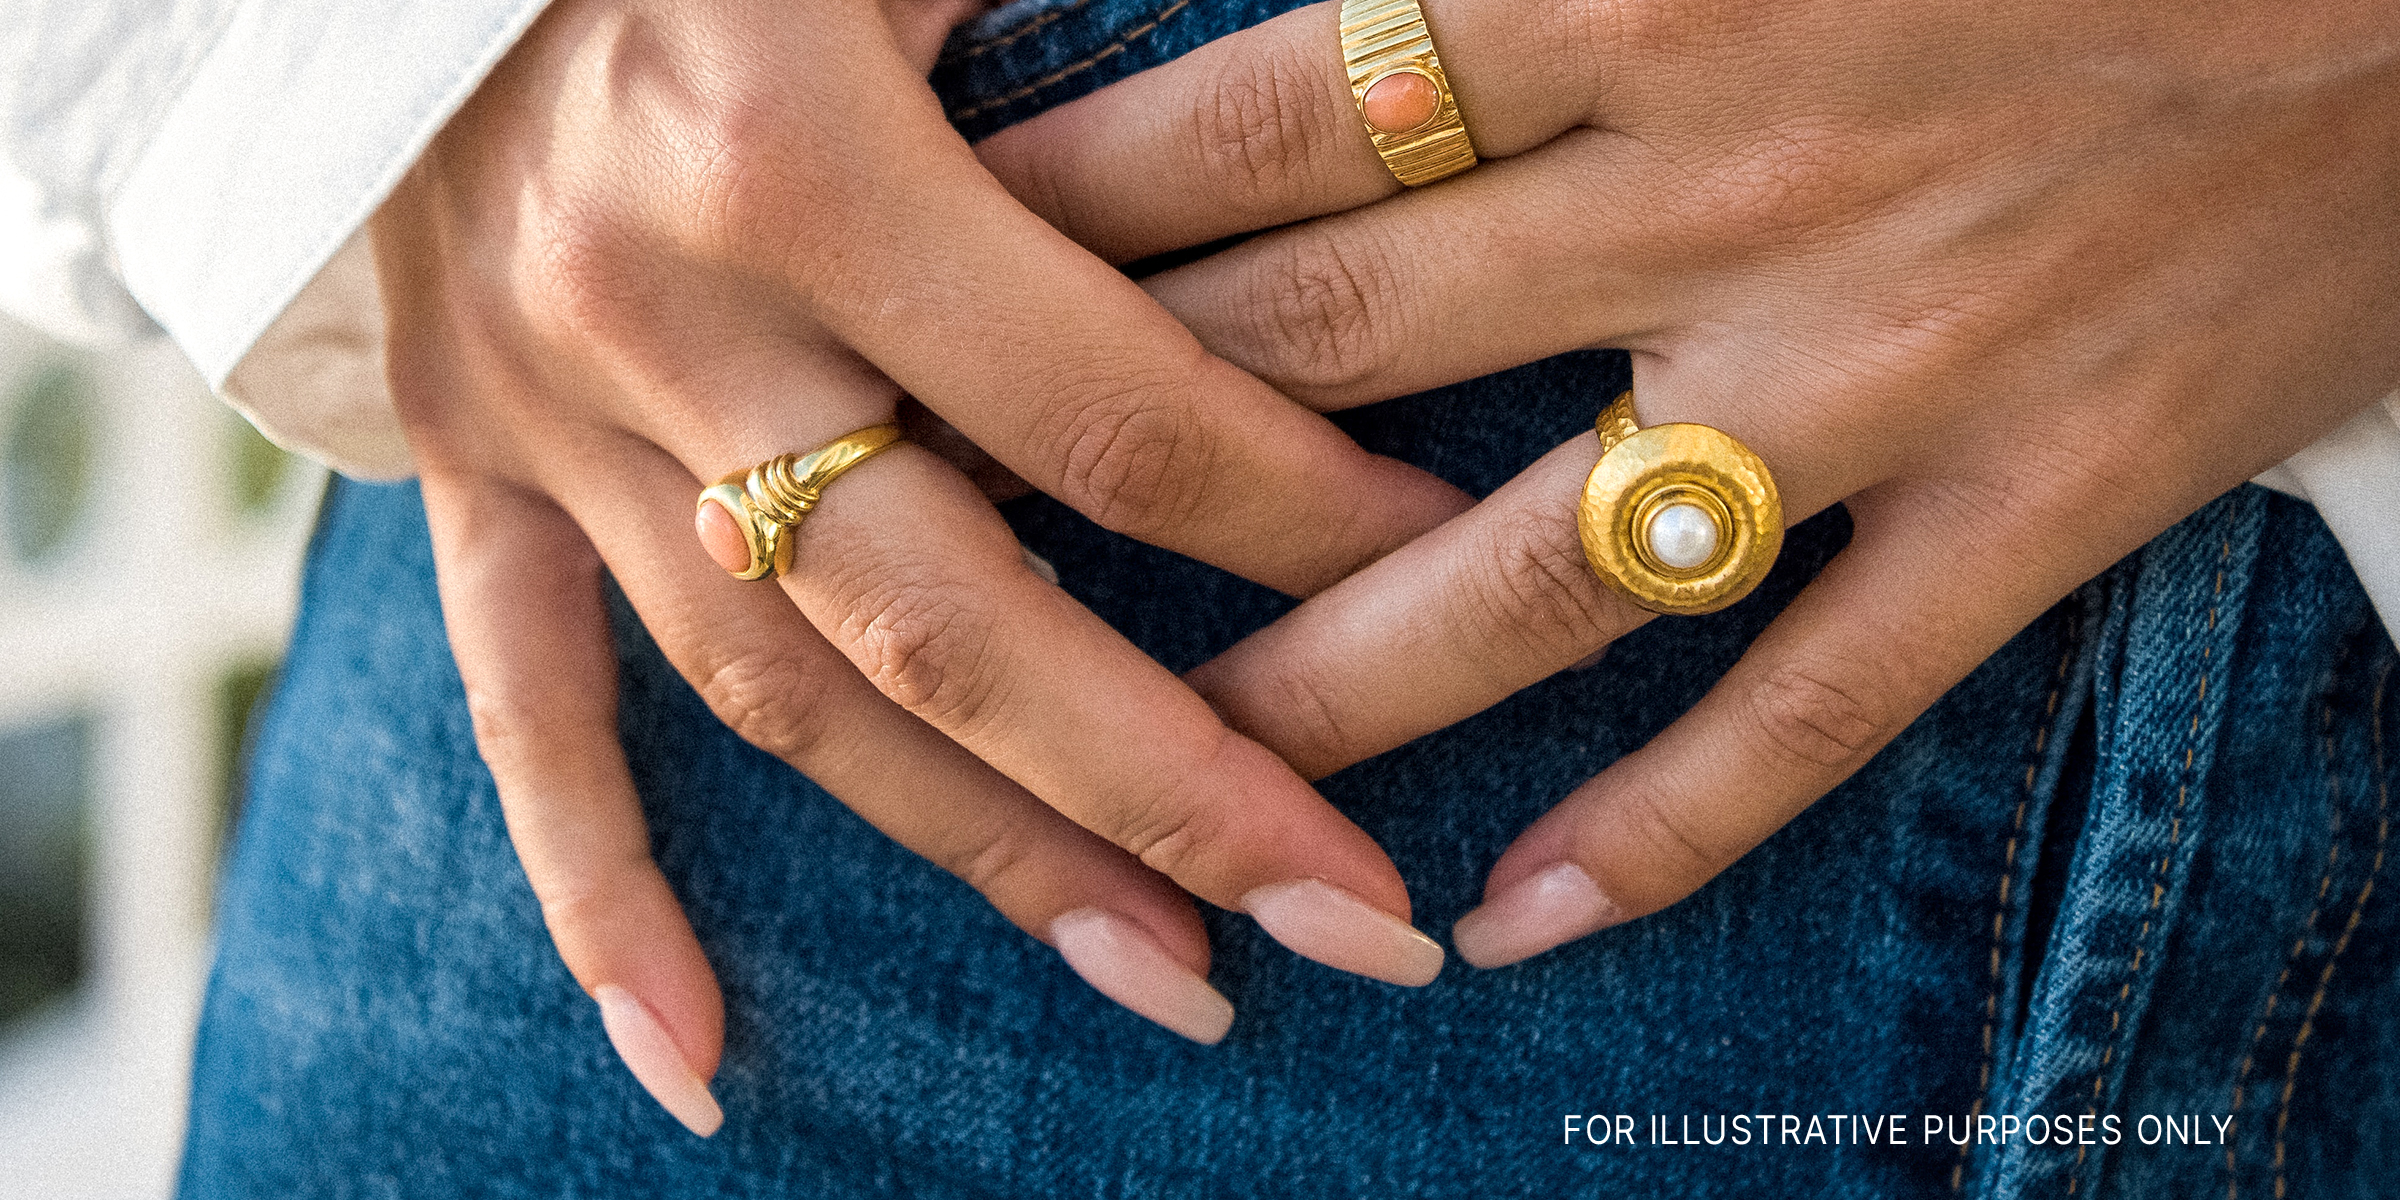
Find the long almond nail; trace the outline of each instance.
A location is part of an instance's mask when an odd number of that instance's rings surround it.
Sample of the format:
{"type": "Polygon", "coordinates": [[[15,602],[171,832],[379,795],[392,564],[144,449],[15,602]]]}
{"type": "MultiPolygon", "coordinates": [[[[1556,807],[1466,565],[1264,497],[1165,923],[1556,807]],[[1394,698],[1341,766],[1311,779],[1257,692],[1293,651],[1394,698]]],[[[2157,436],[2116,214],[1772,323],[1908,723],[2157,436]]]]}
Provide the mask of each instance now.
{"type": "Polygon", "coordinates": [[[1453,927],[1452,940],[1461,957],[1477,968],[1487,969],[1512,964],[1624,920],[1622,912],[1604,895],[1585,871],[1571,863],[1559,863],[1522,880],[1461,918],[1453,927]]]}
{"type": "Polygon", "coordinates": [[[1397,918],[1370,905],[1349,892],[1314,878],[1261,886],[1241,897],[1241,906],[1267,933],[1293,952],[1335,968],[1397,985],[1415,987],[1429,984],[1439,973],[1445,955],[1440,945],[1397,918]]]}
{"type": "Polygon", "coordinates": [[[637,1081],[676,1119],[701,1138],[711,1136],[723,1125],[721,1107],[650,1009],[626,989],[615,985],[601,985],[593,990],[609,1040],[637,1081]]]}
{"type": "Polygon", "coordinates": [[[1057,917],[1049,928],[1054,945],[1067,964],[1092,987],[1133,1012],[1193,1041],[1213,1045],[1224,1037],[1236,1013],[1230,1002],[1202,978],[1182,965],[1137,924],[1098,908],[1084,908],[1057,917]]]}

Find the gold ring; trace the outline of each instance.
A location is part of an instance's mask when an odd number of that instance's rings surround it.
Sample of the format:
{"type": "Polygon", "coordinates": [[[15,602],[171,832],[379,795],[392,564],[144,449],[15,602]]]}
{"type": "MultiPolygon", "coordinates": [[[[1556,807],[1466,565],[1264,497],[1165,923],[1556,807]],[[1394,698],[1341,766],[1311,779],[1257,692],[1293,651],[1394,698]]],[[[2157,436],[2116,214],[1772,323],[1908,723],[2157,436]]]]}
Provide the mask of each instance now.
{"type": "Polygon", "coordinates": [[[1596,420],[1603,455],[1588,477],[1578,511],[1578,531],[1587,560],[1601,580],[1642,607],[1658,613],[1690,615],[1717,611],[1745,597],[1767,574],[1779,552],[1784,529],[1779,494],[1766,465],[1738,439],[1710,426],[1686,423],[1638,426],[1631,390],[1619,396],[1596,420]]]}
{"type": "Polygon", "coordinates": [[[724,477],[701,493],[694,522],[703,545],[717,562],[738,579],[752,580],[789,571],[798,528],[833,481],[852,468],[902,440],[901,430],[893,423],[857,430],[804,454],[784,454],[724,477]]]}
{"type": "Polygon", "coordinates": [[[1340,16],[1341,47],[1354,99],[1376,153],[1402,184],[1416,188],[1473,168],[1478,161],[1417,0],[1343,0],[1340,16]]]}

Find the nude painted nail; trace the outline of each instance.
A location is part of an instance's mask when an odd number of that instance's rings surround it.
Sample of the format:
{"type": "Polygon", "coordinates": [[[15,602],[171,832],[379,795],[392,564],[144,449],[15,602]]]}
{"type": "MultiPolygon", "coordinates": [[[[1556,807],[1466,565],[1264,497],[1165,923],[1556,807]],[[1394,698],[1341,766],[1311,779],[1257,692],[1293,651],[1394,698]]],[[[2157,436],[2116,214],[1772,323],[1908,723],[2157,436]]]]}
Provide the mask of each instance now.
{"type": "Polygon", "coordinates": [[[1452,940],[1461,957],[1477,968],[1486,969],[1509,965],[1622,921],[1622,911],[1604,895],[1586,872],[1572,863],[1559,863],[1528,877],[1462,917],[1453,927],[1452,940]]]}
{"type": "Polygon", "coordinates": [[[612,1044],[636,1080],[677,1120],[700,1137],[712,1136],[723,1125],[723,1112],[702,1078],[698,1076],[651,1010],[625,988],[603,984],[591,993],[599,1005],[604,1027],[612,1044]]]}
{"type": "Polygon", "coordinates": [[[1097,908],[1081,908],[1053,920],[1050,931],[1054,945],[1067,964],[1092,987],[1133,1012],[1195,1042],[1212,1045],[1224,1038],[1236,1013],[1230,1002],[1203,978],[1186,968],[1135,922],[1097,908]]]}
{"type": "Polygon", "coordinates": [[[1261,886],[1241,897],[1241,906],[1269,935],[1294,952],[1334,968],[1402,986],[1417,987],[1429,984],[1439,973],[1445,955],[1439,944],[1397,918],[1370,905],[1349,892],[1314,878],[1261,886]]]}

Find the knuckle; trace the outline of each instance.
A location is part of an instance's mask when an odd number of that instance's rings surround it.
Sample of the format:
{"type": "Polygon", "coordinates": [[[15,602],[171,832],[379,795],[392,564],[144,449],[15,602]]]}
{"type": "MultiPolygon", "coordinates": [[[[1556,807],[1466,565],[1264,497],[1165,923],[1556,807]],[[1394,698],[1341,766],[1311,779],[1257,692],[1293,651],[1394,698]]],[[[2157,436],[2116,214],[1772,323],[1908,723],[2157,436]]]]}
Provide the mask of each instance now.
{"type": "Polygon", "coordinates": [[[1367,384],[1385,365],[1398,330],[1397,297],[1387,253],[1353,229],[1347,236],[1314,231],[1284,239],[1278,252],[1264,264],[1263,301],[1254,309],[1260,322],[1261,374],[1292,391],[1337,393],[1367,384]]]}
{"type": "Polygon", "coordinates": [[[1104,836],[1135,855],[1144,864],[1172,879],[1184,878],[1200,860],[1206,849],[1217,841],[1220,823],[1206,807],[1177,802],[1181,789],[1148,803],[1136,805],[1118,816],[1104,836]]]}
{"type": "Polygon", "coordinates": [[[1612,871],[1609,876],[1621,900],[1637,912],[1648,913],[1675,903],[1734,863],[1747,847],[1727,844],[1694,822],[1692,811],[1655,786],[1635,788],[1624,800],[1623,814],[1631,836],[1629,840],[1646,852],[1641,872],[1612,871]]]}
{"type": "Polygon", "coordinates": [[[1173,783],[1137,794],[1120,795],[1112,805],[1076,819],[1087,828],[1171,879],[1184,879],[1228,830],[1224,806],[1212,802],[1207,772],[1185,770],[1173,783]]]}
{"type": "Polygon", "coordinates": [[[1362,738],[1342,714],[1347,708],[1334,681],[1314,662],[1279,672],[1270,683],[1268,692],[1276,714],[1274,741],[1270,742],[1287,761],[1307,776],[1351,762],[1362,752],[1362,738]]]}
{"type": "Polygon", "coordinates": [[[530,243],[520,289],[527,297],[527,316],[535,329],[560,345],[621,343],[639,329],[643,314],[655,311],[656,282],[636,247],[638,239],[615,215],[598,206],[572,202],[543,215],[530,243]]]}
{"type": "MultiPolygon", "coordinates": [[[[995,836],[972,847],[947,848],[933,857],[935,862],[988,899],[1014,892],[1016,882],[1038,872],[1045,862],[1032,839],[1010,830],[1003,830],[995,836]]],[[[1037,886],[1044,881],[1036,877],[1032,882],[1037,886]]]]}
{"type": "Polygon", "coordinates": [[[1215,452],[1213,436],[1204,422],[1181,405],[1148,389],[1132,389],[1076,408],[1065,438],[1064,483],[1077,508],[1106,529],[1145,540],[1189,521],[1201,507],[1215,452]]]}
{"type": "Polygon", "coordinates": [[[529,874],[528,879],[547,927],[555,935],[572,935],[579,932],[607,934],[618,930],[617,893],[597,881],[580,877],[573,879],[542,878],[529,874]]]}
{"type": "Polygon", "coordinates": [[[613,940],[624,937],[639,906],[637,899],[647,882],[663,883],[646,847],[621,847],[571,860],[523,860],[527,879],[546,924],[563,951],[573,945],[588,943],[590,939],[613,940]]]}
{"type": "Polygon", "coordinates": [[[821,706],[812,702],[819,691],[814,670],[787,653],[769,650],[731,656],[708,670],[697,688],[713,712],[735,733],[749,743],[789,761],[810,756],[826,737],[826,718],[821,706]]]}
{"type": "Polygon", "coordinates": [[[703,252],[755,257],[760,247],[783,243],[806,225],[795,216],[820,210],[826,182],[795,159],[796,148],[789,137],[789,115],[766,105],[729,97],[690,114],[679,145],[679,165],[685,193],[679,212],[703,252]]]}
{"type": "Polygon", "coordinates": [[[1806,769],[1845,769],[1865,759],[1895,730],[1889,709],[1872,698],[1875,689],[1843,681],[1844,674],[1807,661],[1775,665],[1745,688],[1743,710],[1764,751],[1781,763],[1806,769]]]}
{"type": "Polygon", "coordinates": [[[989,623],[963,585],[927,581],[895,571],[868,587],[853,606],[847,633],[858,668],[890,699],[956,738],[966,737],[995,706],[994,680],[986,665],[992,647],[989,623]]]}
{"type": "Polygon", "coordinates": [[[1583,552],[1573,511],[1562,506],[1519,510],[1496,524],[1483,557],[1496,565],[1483,578],[1478,627],[1502,632],[1522,651],[1543,660],[1577,661],[1613,635],[1612,598],[1592,571],[1583,552]]]}
{"type": "Polygon", "coordinates": [[[1204,177],[1219,182],[1221,200],[1239,212],[1269,214],[1281,211],[1280,201],[1304,183],[1315,168],[1324,131],[1336,128],[1331,92],[1301,64],[1286,55],[1226,55],[1209,80],[1194,92],[1194,121],[1204,177]]]}
{"type": "Polygon", "coordinates": [[[478,686],[470,682],[466,689],[467,706],[477,748],[496,774],[507,775],[528,767],[547,742],[543,708],[510,689],[478,686]]]}

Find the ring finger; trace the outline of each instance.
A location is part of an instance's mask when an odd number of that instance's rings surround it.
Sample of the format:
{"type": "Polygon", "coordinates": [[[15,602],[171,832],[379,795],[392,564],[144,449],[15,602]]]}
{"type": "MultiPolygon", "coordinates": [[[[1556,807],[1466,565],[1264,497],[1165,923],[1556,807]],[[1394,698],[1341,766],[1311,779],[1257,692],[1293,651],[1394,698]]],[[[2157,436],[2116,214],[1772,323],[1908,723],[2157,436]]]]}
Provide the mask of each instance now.
{"type": "MultiPolygon", "coordinates": [[[[1340,969],[1411,986],[1429,982],[1441,965],[1440,947],[1409,927],[1406,885],[1378,846],[1265,748],[1229,730],[1196,694],[1061,590],[1029,569],[1014,534],[965,478],[930,452],[904,443],[857,464],[828,487],[819,505],[791,529],[793,566],[780,582],[791,603],[878,691],[1082,827],[1121,847],[1200,898],[1249,915],[1288,949],[1340,969]]],[[[805,420],[812,428],[767,438],[710,431],[708,448],[685,460],[686,477],[715,478],[773,442],[804,449],[835,433],[819,411],[805,420]]],[[[699,556],[688,527],[674,542],[699,556]]]]}

